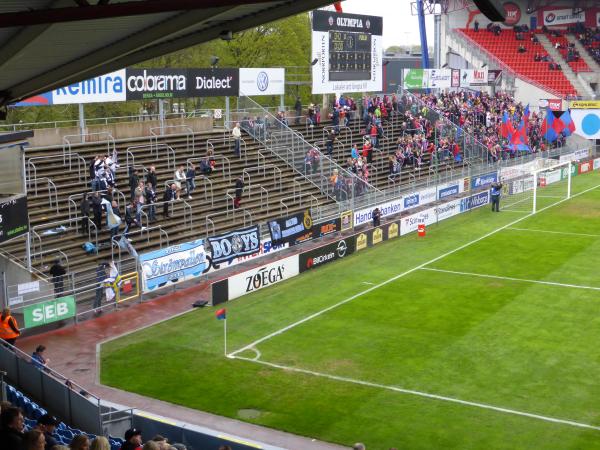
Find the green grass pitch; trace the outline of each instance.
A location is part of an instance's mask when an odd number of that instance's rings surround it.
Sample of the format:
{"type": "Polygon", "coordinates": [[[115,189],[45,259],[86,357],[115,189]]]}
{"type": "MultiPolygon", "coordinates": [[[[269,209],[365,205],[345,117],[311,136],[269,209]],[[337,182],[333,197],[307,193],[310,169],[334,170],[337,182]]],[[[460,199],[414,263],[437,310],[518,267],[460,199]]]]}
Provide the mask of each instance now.
{"type": "MultiPolygon", "coordinates": [[[[101,348],[101,382],[112,386],[178,404],[240,419],[240,410],[255,409],[261,413],[250,422],[345,445],[364,440],[369,450],[394,448],[413,449],[600,449],[600,186],[600,172],[574,177],[572,187],[573,198],[531,216],[514,210],[493,214],[487,206],[429,227],[426,239],[413,234],[371,248],[228,304],[228,351],[239,350],[259,339],[348,298],[355,298],[239,353],[232,359],[224,357],[222,322],[215,320],[212,309],[198,310],[106,343],[101,348]]],[[[540,208],[558,200],[540,198],[540,208]]]]}

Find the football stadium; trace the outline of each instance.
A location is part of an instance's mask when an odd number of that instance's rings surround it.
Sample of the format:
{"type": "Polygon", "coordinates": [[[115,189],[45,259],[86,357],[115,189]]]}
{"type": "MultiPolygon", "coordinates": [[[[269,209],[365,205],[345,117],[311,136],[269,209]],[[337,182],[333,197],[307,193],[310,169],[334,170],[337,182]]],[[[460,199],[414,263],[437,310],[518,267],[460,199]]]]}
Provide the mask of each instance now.
{"type": "Polygon", "coordinates": [[[5,450],[197,450],[600,449],[600,283],[596,264],[600,264],[600,10],[598,0],[417,0],[413,1],[181,0],[26,1],[0,3],[0,190],[0,300],[0,449],[5,450]]]}

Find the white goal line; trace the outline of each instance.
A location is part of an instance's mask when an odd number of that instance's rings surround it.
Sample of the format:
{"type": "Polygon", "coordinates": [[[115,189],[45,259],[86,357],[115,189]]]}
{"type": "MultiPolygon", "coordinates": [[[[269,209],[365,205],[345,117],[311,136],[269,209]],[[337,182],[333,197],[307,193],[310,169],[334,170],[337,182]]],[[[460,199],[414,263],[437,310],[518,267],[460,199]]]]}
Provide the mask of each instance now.
{"type": "Polygon", "coordinates": [[[511,281],[539,284],[570,288],[593,290],[600,291],[600,287],[573,284],[548,281],[527,279],[505,276],[476,273],[449,270],[427,267],[423,267],[419,270],[423,270],[457,275],[475,277],[497,279],[511,281]]]}
{"type": "Polygon", "coordinates": [[[470,401],[452,397],[440,395],[414,390],[371,382],[358,379],[323,373],[291,366],[282,365],[265,361],[238,356],[231,356],[233,358],[250,362],[286,371],[299,373],[357,385],[387,390],[399,393],[406,394],[473,407],[490,410],[502,413],[525,417],[542,421],[582,428],[600,430],[600,427],[567,419],[563,419],[496,406],[479,402],[470,401]]]}
{"type": "MultiPolygon", "coordinates": [[[[382,282],[349,297],[303,318],[262,337],[228,354],[227,357],[233,358],[238,354],[250,349],[255,346],[326,313],[375,290],[401,278],[474,244],[516,224],[534,215],[534,213],[530,212],[524,216],[483,235],[458,247],[421,264],[392,277],[382,282]]],[[[564,197],[562,200],[547,206],[537,211],[538,213],[558,205],[570,199],[564,197]]],[[[598,188],[599,184],[571,196],[570,198],[574,198],[598,188]]]]}

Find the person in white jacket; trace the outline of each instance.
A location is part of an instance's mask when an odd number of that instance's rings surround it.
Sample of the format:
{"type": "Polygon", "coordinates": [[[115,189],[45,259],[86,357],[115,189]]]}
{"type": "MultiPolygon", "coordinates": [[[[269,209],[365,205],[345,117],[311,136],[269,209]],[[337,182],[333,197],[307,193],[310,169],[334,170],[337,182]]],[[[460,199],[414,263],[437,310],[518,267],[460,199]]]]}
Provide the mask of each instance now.
{"type": "Polygon", "coordinates": [[[240,124],[236,123],[232,131],[232,136],[234,140],[234,151],[235,155],[239,157],[240,155],[240,149],[241,133],[240,124]]]}

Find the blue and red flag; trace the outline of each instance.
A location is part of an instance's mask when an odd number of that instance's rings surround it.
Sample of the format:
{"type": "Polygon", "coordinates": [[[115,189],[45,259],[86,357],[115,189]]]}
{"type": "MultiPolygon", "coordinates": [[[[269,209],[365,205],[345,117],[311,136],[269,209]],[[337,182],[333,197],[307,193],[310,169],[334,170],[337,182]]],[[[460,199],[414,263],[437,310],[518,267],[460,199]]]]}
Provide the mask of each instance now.
{"type": "Polygon", "coordinates": [[[508,112],[504,111],[502,119],[501,129],[500,127],[501,136],[511,141],[514,133],[515,133],[514,127],[511,120],[509,118],[508,112]]]}
{"type": "Polygon", "coordinates": [[[222,309],[217,310],[215,314],[217,320],[225,320],[226,318],[226,309],[224,308],[220,308],[222,309]]]}
{"type": "Polygon", "coordinates": [[[558,134],[562,129],[562,121],[556,118],[555,114],[550,108],[546,108],[546,115],[542,124],[541,132],[544,139],[549,142],[554,142],[558,138],[558,134]],[[556,131],[557,127],[560,130],[556,131]]]}
{"type": "Polygon", "coordinates": [[[574,132],[576,128],[570,114],[570,109],[568,109],[562,113],[560,117],[560,119],[563,123],[565,128],[561,131],[566,135],[564,136],[569,136],[574,132]]]}

